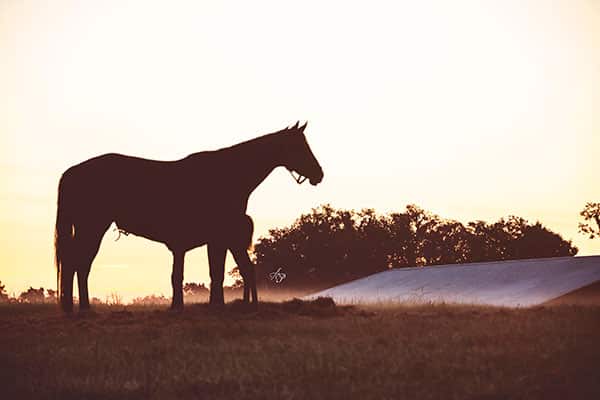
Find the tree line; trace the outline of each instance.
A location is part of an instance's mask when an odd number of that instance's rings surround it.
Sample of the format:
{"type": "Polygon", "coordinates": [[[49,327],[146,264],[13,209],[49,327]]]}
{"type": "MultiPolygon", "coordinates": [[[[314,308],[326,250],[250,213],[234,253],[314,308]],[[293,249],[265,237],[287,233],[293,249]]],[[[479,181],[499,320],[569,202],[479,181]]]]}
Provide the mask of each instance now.
{"type": "Polygon", "coordinates": [[[408,205],[403,212],[378,215],[373,209],[364,209],[360,211],[337,209],[329,205],[322,205],[309,213],[301,215],[291,226],[270,230],[268,235],[259,239],[254,247],[258,281],[263,288],[280,289],[313,289],[324,288],[392,268],[419,267],[432,265],[564,256],[574,256],[578,250],[573,244],[545,227],[539,222],[531,223],[520,217],[510,216],[491,223],[483,221],[474,221],[466,224],[456,221],[442,218],[415,205],[408,205]],[[280,283],[275,283],[271,272],[280,270],[286,276],[280,283]]]}
{"type": "Polygon", "coordinates": [[[25,303],[55,303],[57,296],[57,291],[53,289],[45,289],[42,287],[36,289],[32,287],[22,292],[17,296],[10,296],[7,292],[5,287],[0,280],[0,302],[25,303]]]}

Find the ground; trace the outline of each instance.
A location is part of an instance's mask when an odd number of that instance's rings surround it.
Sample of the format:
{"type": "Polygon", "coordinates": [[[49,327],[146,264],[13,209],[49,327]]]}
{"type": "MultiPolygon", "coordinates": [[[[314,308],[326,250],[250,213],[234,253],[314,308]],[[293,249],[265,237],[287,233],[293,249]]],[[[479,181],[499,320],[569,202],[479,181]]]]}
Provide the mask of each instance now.
{"type": "Polygon", "coordinates": [[[555,305],[526,309],[512,309],[449,305],[401,305],[383,304],[367,307],[340,307],[327,300],[311,303],[298,301],[261,304],[258,310],[247,310],[237,301],[220,310],[213,310],[204,305],[190,305],[181,313],[168,312],[164,307],[101,306],[91,315],[65,317],[52,305],[0,305],[0,385],[4,398],[126,399],[355,399],[600,399],[600,307],[555,305]]]}

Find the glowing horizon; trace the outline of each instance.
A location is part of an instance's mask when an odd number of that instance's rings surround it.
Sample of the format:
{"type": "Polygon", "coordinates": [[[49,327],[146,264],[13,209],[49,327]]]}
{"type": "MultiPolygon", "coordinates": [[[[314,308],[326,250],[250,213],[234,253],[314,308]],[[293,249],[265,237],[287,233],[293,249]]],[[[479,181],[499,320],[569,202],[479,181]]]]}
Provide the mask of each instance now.
{"type": "MultiPolygon", "coordinates": [[[[511,214],[542,223],[579,247],[579,255],[600,254],[600,240],[590,240],[577,232],[578,214],[586,202],[600,200],[598,181],[600,137],[600,6],[586,0],[553,2],[491,1],[370,2],[368,7],[356,3],[307,1],[298,4],[276,1],[203,3],[131,1],[80,3],[64,0],[44,7],[33,1],[0,3],[0,132],[1,157],[0,280],[16,294],[30,286],[55,288],[52,246],[58,178],[67,167],[102,153],[115,152],[162,160],[177,159],[194,152],[224,147],[283,128],[297,120],[309,120],[306,136],[326,175],[321,186],[295,185],[285,170],[276,170],[251,196],[248,212],[256,222],[255,240],[269,229],[291,224],[300,214],[327,202],[338,208],[373,208],[380,213],[400,211],[411,202],[447,219],[492,221],[511,214]]],[[[109,229],[90,275],[90,296],[102,298],[116,291],[128,299],[153,293],[170,295],[171,254],[160,244],[129,236],[114,242],[117,234],[109,229]]],[[[185,282],[209,282],[205,248],[187,254],[185,282]]]]}

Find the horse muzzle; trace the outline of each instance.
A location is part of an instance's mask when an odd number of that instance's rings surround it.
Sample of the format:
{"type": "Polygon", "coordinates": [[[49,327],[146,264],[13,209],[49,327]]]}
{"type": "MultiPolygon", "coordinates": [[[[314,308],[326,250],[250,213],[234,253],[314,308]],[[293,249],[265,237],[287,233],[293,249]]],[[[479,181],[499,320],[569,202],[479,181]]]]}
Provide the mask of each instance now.
{"type": "Polygon", "coordinates": [[[324,175],[322,171],[321,170],[318,176],[309,178],[309,181],[311,185],[315,186],[320,183],[323,179],[324,175]]]}

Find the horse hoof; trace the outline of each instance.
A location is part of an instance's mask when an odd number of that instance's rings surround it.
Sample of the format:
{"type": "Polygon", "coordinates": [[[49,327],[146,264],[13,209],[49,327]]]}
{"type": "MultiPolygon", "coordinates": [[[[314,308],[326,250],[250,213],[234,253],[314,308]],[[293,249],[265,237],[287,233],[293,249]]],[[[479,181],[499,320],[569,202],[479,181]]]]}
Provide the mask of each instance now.
{"type": "Polygon", "coordinates": [[[97,316],[97,313],[93,310],[89,308],[80,308],[78,314],[81,317],[93,317],[97,316]]]}
{"type": "Polygon", "coordinates": [[[172,305],[168,310],[171,312],[182,312],[184,307],[182,306],[184,305],[172,305]]]}
{"type": "Polygon", "coordinates": [[[64,314],[68,315],[72,315],[73,313],[73,306],[64,306],[64,305],[60,307],[64,314]]]}
{"type": "Polygon", "coordinates": [[[209,300],[209,306],[212,307],[221,307],[225,305],[225,304],[224,300],[209,300]]]}

